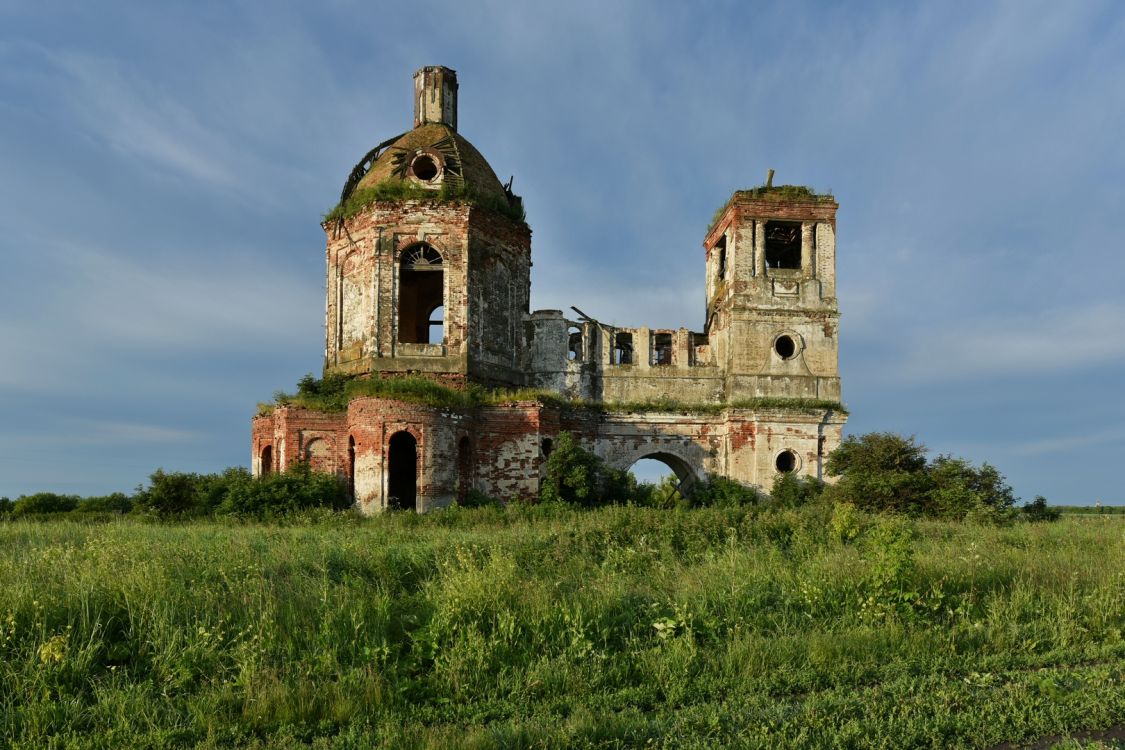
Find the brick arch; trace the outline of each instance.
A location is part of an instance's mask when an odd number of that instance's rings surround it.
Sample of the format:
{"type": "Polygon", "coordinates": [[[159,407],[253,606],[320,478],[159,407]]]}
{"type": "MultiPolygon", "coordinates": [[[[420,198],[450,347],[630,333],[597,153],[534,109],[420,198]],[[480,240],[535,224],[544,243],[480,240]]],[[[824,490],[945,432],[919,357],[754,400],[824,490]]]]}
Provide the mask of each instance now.
{"type": "MultiPolygon", "coordinates": [[[[707,473],[702,462],[701,454],[696,461],[686,456],[688,452],[681,447],[671,447],[659,441],[654,441],[620,454],[608,462],[612,467],[623,471],[628,470],[638,461],[645,459],[655,459],[669,466],[680,480],[685,491],[689,491],[696,483],[706,481],[707,473]]],[[[692,445],[702,454],[705,450],[700,447],[692,445]]]]}
{"type": "Polygon", "coordinates": [[[414,237],[401,240],[395,250],[394,257],[395,261],[401,263],[405,253],[419,246],[425,246],[433,249],[441,258],[443,265],[449,263],[451,259],[449,250],[440,243],[435,241],[435,238],[428,237],[422,240],[420,240],[414,237]]]}

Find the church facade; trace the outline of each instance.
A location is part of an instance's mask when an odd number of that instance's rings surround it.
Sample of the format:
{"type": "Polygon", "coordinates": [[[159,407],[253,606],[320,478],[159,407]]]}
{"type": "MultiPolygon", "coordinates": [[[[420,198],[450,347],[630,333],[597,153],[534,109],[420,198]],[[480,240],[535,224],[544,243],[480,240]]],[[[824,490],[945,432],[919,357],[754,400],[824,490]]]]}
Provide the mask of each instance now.
{"type": "Polygon", "coordinates": [[[838,366],[838,311],[835,285],[836,201],[803,188],[769,186],[734,193],[703,239],[707,303],[702,331],[617,326],[556,310],[530,310],[531,230],[523,219],[521,200],[496,175],[484,157],[457,131],[458,87],[454,70],[427,66],[414,74],[414,128],[373,148],[348,176],[338,208],[324,220],[327,244],[325,373],[362,378],[424,377],[461,390],[474,384],[512,395],[469,406],[434,406],[396,398],[365,396],[352,399],[344,412],[325,412],[282,404],[252,420],[252,469],[256,476],[302,462],[347,478],[364,513],[399,507],[423,511],[447,505],[472,488],[504,500],[535,498],[544,463],[559,432],[567,431],[611,466],[626,469],[641,458],[657,458],[673,469],[685,489],[713,474],[768,488],[780,472],[822,477],[824,458],[839,444],[844,421],[838,366]]]}

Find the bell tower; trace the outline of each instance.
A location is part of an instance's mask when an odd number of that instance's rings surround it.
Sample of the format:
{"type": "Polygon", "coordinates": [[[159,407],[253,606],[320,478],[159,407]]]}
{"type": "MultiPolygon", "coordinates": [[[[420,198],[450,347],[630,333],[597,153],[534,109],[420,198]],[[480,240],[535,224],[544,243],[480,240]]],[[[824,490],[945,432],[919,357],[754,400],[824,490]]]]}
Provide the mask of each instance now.
{"type": "Polygon", "coordinates": [[[819,195],[805,186],[768,186],[734,193],[705,239],[707,262],[707,331],[718,362],[725,372],[725,398],[729,402],[762,397],[795,398],[837,401],[841,398],[838,359],[838,311],[835,282],[836,212],[839,204],[829,195],[819,195]]]}
{"type": "Polygon", "coordinates": [[[471,381],[497,386],[521,386],[522,323],[528,312],[530,289],[530,230],[524,220],[521,200],[502,184],[480,152],[456,131],[458,85],[455,70],[431,65],[414,72],[414,128],[375,147],[353,169],[336,208],[325,217],[327,268],[325,372],[358,375],[422,374],[456,386],[471,381]]]}

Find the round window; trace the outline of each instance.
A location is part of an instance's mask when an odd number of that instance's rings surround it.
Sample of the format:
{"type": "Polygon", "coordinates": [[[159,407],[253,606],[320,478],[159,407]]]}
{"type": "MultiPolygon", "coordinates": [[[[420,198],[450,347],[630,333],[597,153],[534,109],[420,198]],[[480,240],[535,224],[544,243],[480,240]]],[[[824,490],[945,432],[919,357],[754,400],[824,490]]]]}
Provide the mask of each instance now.
{"type": "Polygon", "coordinates": [[[776,353],[783,359],[790,359],[795,356],[797,348],[794,339],[788,335],[781,335],[775,340],[774,347],[776,353]]]}
{"type": "Polygon", "coordinates": [[[775,465],[778,472],[783,473],[790,473],[796,470],[798,461],[796,453],[790,450],[785,450],[778,455],[775,461],[775,465]]]}
{"type": "Polygon", "coordinates": [[[430,182],[437,178],[440,170],[439,166],[434,157],[428,154],[419,154],[411,163],[410,169],[414,177],[425,182],[430,182]]]}

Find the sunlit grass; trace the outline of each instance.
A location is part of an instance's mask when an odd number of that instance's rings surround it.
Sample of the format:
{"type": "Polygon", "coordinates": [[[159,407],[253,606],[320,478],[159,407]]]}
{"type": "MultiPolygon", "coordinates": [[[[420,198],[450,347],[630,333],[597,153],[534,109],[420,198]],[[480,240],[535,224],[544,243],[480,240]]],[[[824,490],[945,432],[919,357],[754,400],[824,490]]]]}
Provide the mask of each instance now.
{"type": "Polygon", "coordinates": [[[1080,518],[999,528],[927,521],[906,529],[866,516],[856,543],[839,542],[822,507],[783,511],[737,508],[667,511],[621,507],[593,511],[544,507],[466,510],[298,525],[147,524],[126,520],[104,524],[11,522],[0,524],[0,744],[15,747],[599,747],[971,747],[1112,725],[1125,717],[1125,528],[1118,519],[1080,518]]]}

